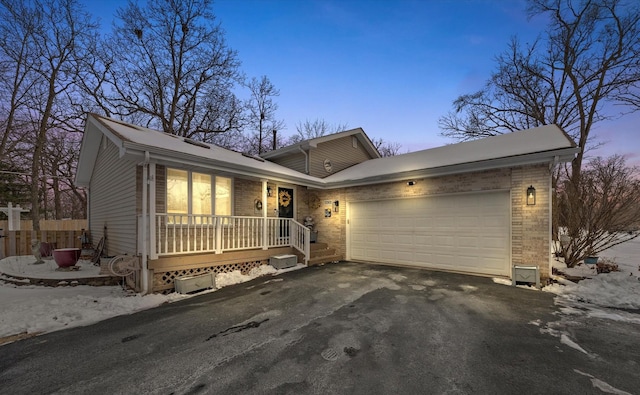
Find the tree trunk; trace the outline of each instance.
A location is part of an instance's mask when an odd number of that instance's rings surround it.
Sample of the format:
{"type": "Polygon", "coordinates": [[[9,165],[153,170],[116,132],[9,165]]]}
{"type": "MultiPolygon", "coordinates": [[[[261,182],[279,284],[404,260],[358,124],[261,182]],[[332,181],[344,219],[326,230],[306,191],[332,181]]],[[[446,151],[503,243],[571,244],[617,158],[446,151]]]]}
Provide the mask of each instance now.
{"type": "Polygon", "coordinates": [[[47,101],[41,120],[34,145],[34,150],[32,159],[31,186],[31,213],[33,224],[33,231],[40,231],[40,209],[39,204],[40,186],[39,182],[40,178],[41,159],[44,147],[46,143],[46,135],[48,127],[48,122],[51,115],[55,94],[55,82],[57,78],[58,69],[54,69],[50,77],[47,101]]]}

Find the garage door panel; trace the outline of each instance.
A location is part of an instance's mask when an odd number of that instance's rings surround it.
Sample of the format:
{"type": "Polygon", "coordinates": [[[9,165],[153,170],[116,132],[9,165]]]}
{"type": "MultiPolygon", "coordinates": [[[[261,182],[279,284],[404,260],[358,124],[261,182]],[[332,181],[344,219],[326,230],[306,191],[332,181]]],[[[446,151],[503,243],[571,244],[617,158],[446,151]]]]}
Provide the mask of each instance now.
{"type": "Polygon", "coordinates": [[[456,224],[457,228],[476,228],[483,222],[479,216],[477,215],[459,215],[456,219],[456,224]]]}
{"type": "Polygon", "coordinates": [[[498,237],[493,237],[485,236],[481,238],[481,243],[484,248],[491,248],[496,249],[503,250],[508,247],[508,240],[504,238],[498,237]]]}
{"type": "Polygon", "coordinates": [[[458,239],[458,247],[461,248],[478,248],[479,246],[479,236],[459,236],[458,239]]]}
{"type": "Polygon", "coordinates": [[[392,263],[398,263],[488,274],[509,275],[510,201],[508,192],[498,192],[381,201],[373,202],[358,202],[349,204],[350,222],[349,254],[352,259],[368,260],[392,263]]]}

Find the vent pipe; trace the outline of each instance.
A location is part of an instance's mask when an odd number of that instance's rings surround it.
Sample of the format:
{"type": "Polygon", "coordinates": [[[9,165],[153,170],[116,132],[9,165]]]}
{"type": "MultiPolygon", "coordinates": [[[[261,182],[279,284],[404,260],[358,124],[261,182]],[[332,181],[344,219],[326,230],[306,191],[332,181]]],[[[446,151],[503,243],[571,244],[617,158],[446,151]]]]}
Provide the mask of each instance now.
{"type": "Polygon", "coordinates": [[[273,142],[272,146],[273,150],[276,150],[277,144],[276,145],[276,140],[277,130],[274,129],[273,132],[273,142]]]}

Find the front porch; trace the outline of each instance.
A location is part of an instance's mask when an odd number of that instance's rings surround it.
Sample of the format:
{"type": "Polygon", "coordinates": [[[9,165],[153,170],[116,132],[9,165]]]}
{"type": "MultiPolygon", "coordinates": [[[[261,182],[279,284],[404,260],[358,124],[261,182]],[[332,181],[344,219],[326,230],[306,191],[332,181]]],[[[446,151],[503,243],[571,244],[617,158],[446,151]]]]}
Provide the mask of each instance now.
{"type": "MultiPolygon", "coordinates": [[[[268,263],[270,256],[285,254],[295,254],[301,262],[308,264],[311,257],[311,235],[309,229],[295,220],[288,218],[273,218],[242,216],[219,216],[158,213],[149,217],[148,228],[153,233],[147,239],[149,251],[147,264],[152,286],[151,292],[164,292],[173,288],[175,278],[212,272],[217,273],[225,273],[237,270],[246,273],[255,267],[268,263]]],[[[140,234],[145,234],[143,225],[140,216],[139,223],[140,234]]],[[[143,245],[143,241],[139,239],[139,245],[143,245]]]]}

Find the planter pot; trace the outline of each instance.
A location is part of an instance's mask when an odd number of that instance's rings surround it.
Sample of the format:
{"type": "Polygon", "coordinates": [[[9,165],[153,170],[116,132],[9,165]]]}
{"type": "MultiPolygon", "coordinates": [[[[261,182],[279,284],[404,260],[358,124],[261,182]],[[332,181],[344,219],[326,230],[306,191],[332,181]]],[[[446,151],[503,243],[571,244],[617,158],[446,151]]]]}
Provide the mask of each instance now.
{"type": "Polygon", "coordinates": [[[593,257],[593,256],[591,257],[587,257],[584,259],[584,263],[587,264],[597,264],[598,262],[598,257],[593,257]]]}
{"type": "Polygon", "coordinates": [[[65,248],[61,249],[53,249],[53,257],[56,263],[60,268],[64,268],[74,266],[77,262],[80,256],[81,250],[78,248],[65,248]]]}

